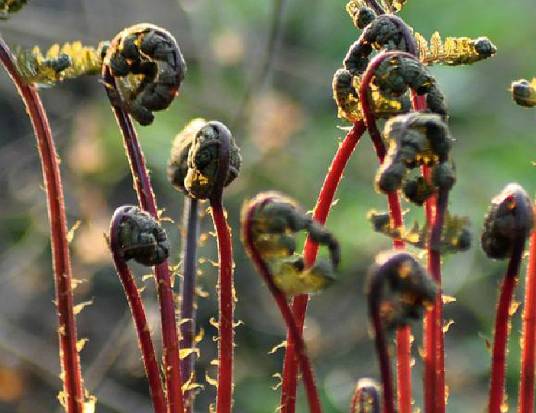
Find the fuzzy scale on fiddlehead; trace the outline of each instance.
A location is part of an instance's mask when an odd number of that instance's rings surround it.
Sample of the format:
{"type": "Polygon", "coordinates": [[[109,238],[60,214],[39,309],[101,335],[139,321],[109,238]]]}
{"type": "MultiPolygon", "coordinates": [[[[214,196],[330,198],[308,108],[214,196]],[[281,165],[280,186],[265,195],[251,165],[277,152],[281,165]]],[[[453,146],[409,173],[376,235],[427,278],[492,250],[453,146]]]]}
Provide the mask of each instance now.
{"type": "MultiPolygon", "coordinates": [[[[115,100],[123,105],[129,114],[142,125],[149,125],[154,121],[154,112],[166,109],[174,99],[184,78],[186,70],[186,65],[180,49],[174,37],[167,31],[157,26],[145,22],[125,29],[114,38],[106,52],[104,63],[110,69],[110,73],[116,80],[115,100]]],[[[115,89],[114,85],[109,85],[109,89],[115,89]]]]}

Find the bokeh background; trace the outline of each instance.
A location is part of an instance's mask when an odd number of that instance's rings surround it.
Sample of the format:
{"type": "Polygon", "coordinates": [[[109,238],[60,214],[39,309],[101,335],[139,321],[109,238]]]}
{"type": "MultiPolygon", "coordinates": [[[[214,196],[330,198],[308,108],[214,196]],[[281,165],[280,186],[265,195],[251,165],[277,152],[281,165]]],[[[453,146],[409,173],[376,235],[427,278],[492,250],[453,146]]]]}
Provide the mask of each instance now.
{"type": "MultiPolygon", "coordinates": [[[[191,117],[202,116],[228,123],[241,147],[244,161],[240,178],[226,190],[225,202],[234,234],[238,302],[235,315],[243,322],[236,334],[235,412],[266,413],[275,411],[279,394],[275,390],[283,352],[267,353],[283,339],[284,327],[267,291],[244,254],[239,239],[239,212],[242,201],[262,190],[276,189],[292,195],[307,209],[312,207],[333,153],[343,135],[331,95],[331,78],[357,34],[345,12],[345,0],[112,0],[36,0],[0,27],[4,37],[11,45],[33,46],[78,39],[91,45],[112,37],[123,27],[145,20],[165,27],[178,38],[188,64],[188,74],[180,96],[168,111],[158,114],[153,126],[139,129],[161,208],[176,222],[165,224],[173,243],[172,262],[180,261],[178,238],[183,197],[167,184],[165,169],[172,138],[191,117]]],[[[427,38],[437,29],[444,35],[489,36],[498,47],[497,57],[470,67],[432,67],[448,100],[458,180],[451,196],[450,211],[471,217],[475,245],[467,252],[444,259],[444,291],[458,300],[445,308],[445,320],[454,320],[446,336],[446,362],[450,413],[484,411],[490,359],[489,349],[497,290],[506,263],[487,261],[477,244],[488,200],[508,182],[518,181],[533,195],[536,191],[533,162],[536,133],[536,112],[513,105],[508,90],[511,79],[536,75],[536,53],[534,46],[536,3],[532,0],[509,2],[494,0],[409,0],[401,16],[427,38]]],[[[70,227],[80,222],[71,245],[75,277],[85,281],[76,288],[76,302],[93,301],[77,317],[80,337],[90,338],[81,354],[87,388],[99,398],[97,412],[149,412],[151,407],[128,308],[113,268],[104,236],[114,208],[136,201],[119,135],[101,84],[96,77],[65,82],[42,92],[61,156],[70,227]]],[[[24,109],[6,75],[0,74],[0,333],[0,409],[1,413],[60,412],[56,396],[60,386],[46,209],[35,142],[24,109]]],[[[369,208],[385,209],[385,197],[375,193],[372,184],[377,165],[370,142],[363,138],[349,165],[328,224],[342,243],[342,266],[336,285],[313,299],[307,321],[306,338],[327,413],[346,412],[355,381],[363,376],[379,377],[368,326],[363,290],[365,271],[377,252],[390,247],[390,241],[372,232],[365,218],[369,208]]],[[[217,257],[209,214],[204,213],[199,283],[205,293],[199,300],[199,323],[205,332],[197,374],[205,388],[198,397],[197,411],[206,412],[216,393],[206,381],[205,375],[215,378],[216,343],[211,339],[217,332],[208,321],[217,314],[215,295],[216,269],[210,262],[217,257]]],[[[508,384],[511,412],[515,406],[519,365],[520,310],[514,317],[508,365],[508,384]]],[[[149,271],[138,266],[139,283],[147,286],[143,294],[158,341],[158,314],[153,283],[140,278],[149,271]]],[[[421,405],[421,328],[417,325],[414,349],[415,408],[421,405]]],[[[422,219],[422,210],[412,207],[407,220],[422,219]]],[[[305,399],[301,398],[299,412],[306,411],[305,399]]],[[[516,292],[522,298],[523,281],[516,292]]]]}

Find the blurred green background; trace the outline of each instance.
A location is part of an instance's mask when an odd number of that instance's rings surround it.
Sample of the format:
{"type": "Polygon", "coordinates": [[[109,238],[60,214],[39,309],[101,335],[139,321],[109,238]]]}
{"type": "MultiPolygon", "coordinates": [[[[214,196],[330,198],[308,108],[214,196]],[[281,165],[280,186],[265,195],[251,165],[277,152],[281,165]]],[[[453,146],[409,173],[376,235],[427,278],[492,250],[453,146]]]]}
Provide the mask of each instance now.
{"type": "MultiPolygon", "coordinates": [[[[283,323],[267,291],[247,260],[239,240],[239,212],[242,201],[262,190],[277,189],[295,197],[307,209],[312,208],[332,156],[343,134],[331,96],[331,75],[339,67],[349,45],[359,36],[344,10],[345,0],[152,0],[36,0],[1,26],[3,36],[12,45],[33,46],[78,39],[91,45],[112,37],[124,27],[145,20],[165,27],[178,38],[188,64],[188,74],[179,98],[167,112],[158,114],[153,125],[139,130],[161,207],[176,223],[165,223],[173,243],[172,262],[179,262],[178,236],[183,197],[167,184],[165,169],[172,138],[190,118],[200,116],[228,123],[241,147],[244,162],[240,178],[226,190],[225,202],[234,234],[238,302],[235,316],[244,322],[236,333],[235,413],[267,413],[275,411],[279,393],[271,389],[279,380],[271,376],[280,370],[283,353],[266,354],[283,339],[283,323]]],[[[490,355],[486,343],[491,338],[497,289],[506,264],[487,260],[477,245],[483,216],[491,197],[512,181],[520,182],[532,195],[536,192],[533,162],[536,133],[536,112],[513,105],[508,90],[511,80],[536,75],[535,27],[536,3],[532,0],[509,2],[494,0],[409,0],[401,16],[427,39],[436,29],[443,35],[488,36],[498,47],[497,57],[470,67],[432,67],[448,100],[458,180],[451,196],[450,211],[471,217],[475,245],[467,252],[444,258],[444,292],[458,299],[445,307],[445,318],[455,320],[446,336],[446,367],[449,390],[449,413],[483,411],[486,404],[490,355]]],[[[113,210],[119,205],[136,202],[118,131],[97,77],[66,82],[54,88],[41,90],[61,155],[69,225],[81,222],[71,245],[75,277],[86,281],[76,289],[76,302],[94,300],[78,317],[79,336],[90,338],[81,354],[88,389],[98,397],[98,413],[151,411],[147,388],[126,301],[112,266],[104,236],[113,210]]],[[[0,76],[0,204],[0,413],[59,412],[56,395],[60,385],[46,209],[35,142],[24,109],[5,73],[0,76]]],[[[348,166],[328,225],[342,243],[342,266],[336,285],[313,299],[307,321],[306,339],[327,413],[346,412],[355,381],[363,376],[379,377],[369,331],[363,292],[364,275],[376,252],[390,247],[390,241],[372,232],[365,218],[369,208],[385,209],[385,198],[375,193],[372,184],[377,165],[370,142],[364,137],[348,166]]],[[[199,300],[199,323],[205,332],[197,374],[205,388],[198,397],[197,411],[206,412],[216,393],[205,381],[205,374],[215,378],[215,367],[210,364],[216,355],[215,330],[208,321],[218,313],[215,297],[216,268],[209,263],[217,256],[209,216],[204,213],[199,284],[210,296],[199,300]]],[[[514,412],[518,381],[520,311],[514,317],[508,365],[509,405],[514,412]]],[[[421,405],[420,324],[416,327],[414,383],[416,408],[421,405]]],[[[152,282],[147,282],[144,297],[156,337],[158,332],[158,311],[152,282]]],[[[412,207],[407,220],[422,219],[422,210],[412,207]]],[[[306,412],[305,398],[301,396],[299,412],[306,412]]],[[[147,270],[137,266],[138,281],[147,270]]],[[[516,295],[522,297],[522,281],[516,295]]]]}

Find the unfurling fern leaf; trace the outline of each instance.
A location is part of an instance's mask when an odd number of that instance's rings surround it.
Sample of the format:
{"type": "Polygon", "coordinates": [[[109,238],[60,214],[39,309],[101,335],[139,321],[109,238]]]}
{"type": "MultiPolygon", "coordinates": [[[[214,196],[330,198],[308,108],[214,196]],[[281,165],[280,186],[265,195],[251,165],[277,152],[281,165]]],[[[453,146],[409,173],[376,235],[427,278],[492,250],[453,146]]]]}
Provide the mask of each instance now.
{"type": "Polygon", "coordinates": [[[51,85],[61,80],[75,78],[84,75],[91,75],[100,73],[102,62],[102,51],[106,48],[106,43],[102,43],[96,48],[85,46],[79,41],[68,43],[62,45],[56,44],[52,46],[43,54],[37,46],[30,50],[19,49],[15,51],[15,55],[19,72],[26,82],[40,84],[51,85]]]}
{"type": "Polygon", "coordinates": [[[443,43],[438,31],[432,35],[429,43],[421,34],[417,33],[415,35],[418,47],[420,60],[426,64],[444,64],[453,66],[458,65],[471,64],[490,57],[494,56],[496,52],[496,46],[486,37],[480,37],[473,39],[466,37],[446,37],[443,43]]]}

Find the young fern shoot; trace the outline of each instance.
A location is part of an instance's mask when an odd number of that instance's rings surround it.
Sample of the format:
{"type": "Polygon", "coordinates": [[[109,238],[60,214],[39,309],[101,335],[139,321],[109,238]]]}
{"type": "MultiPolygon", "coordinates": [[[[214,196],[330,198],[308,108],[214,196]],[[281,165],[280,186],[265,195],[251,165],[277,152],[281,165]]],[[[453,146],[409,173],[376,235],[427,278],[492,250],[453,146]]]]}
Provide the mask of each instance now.
{"type": "Polygon", "coordinates": [[[490,390],[488,408],[489,413],[501,413],[506,403],[505,382],[506,360],[510,322],[510,310],[517,281],[525,244],[532,230],[534,223],[533,205],[525,190],[517,184],[509,184],[493,199],[484,223],[484,228],[481,239],[482,247],[489,258],[496,259],[502,259],[509,258],[506,274],[501,286],[496,315],[495,328],[492,356],[490,390]]]}
{"type": "Polygon", "coordinates": [[[218,265],[219,269],[218,286],[219,293],[218,386],[216,409],[218,413],[230,413],[232,406],[233,380],[234,326],[234,300],[233,259],[231,237],[224,210],[222,200],[224,187],[230,184],[238,175],[241,164],[240,152],[228,128],[220,122],[216,121],[205,122],[198,119],[189,125],[192,130],[180,135],[174,145],[169,172],[175,186],[183,190],[193,199],[200,200],[209,199],[214,226],[216,230],[218,243],[218,265]]]}
{"type": "Polygon", "coordinates": [[[383,413],[395,413],[395,407],[390,358],[385,335],[386,331],[393,330],[400,326],[407,325],[410,320],[421,318],[424,308],[432,306],[437,292],[437,288],[434,282],[415,258],[407,252],[392,251],[382,253],[377,256],[375,264],[369,270],[366,292],[368,301],[369,315],[374,332],[376,350],[378,355],[383,391],[383,413]]]}
{"type": "Polygon", "coordinates": [[[277,192],[266,192],[245,203],[242,209],[242,241],[257,270],[263,278],[276,302],[293,340],[297,359],[302,372],[310,410],[313,413],[321,413],[321,407],[312,369],[306,353],[301,330],[298,327],[287,300],[287,296],[308,294],[321,291],[333,281],[333,274],[339,263],[340,255],[338,242],[324,227],[303,212],[294,201],[277,192]],[[305,230],[314,242],[328,247],[331,258],[329,262],[321,261],[310,267],[304,266],[304,257],[295,253],[296,243],[294,233],[305,230]]]}
{"type": "Polygon", "coordinates": [[[352,399],[350,409],[350,413],[380,413],[381,405],[381,399],[380,395],[381,393],[380,386],[374,380],[367,378],[362,378],[357,382],[352,399]]]}
{"type": "Polygon", "coordinates": [[[126,262],[132,259],[146,266],[153,266],[162,263],[169,256],[169,245],[165,231],[151,215],[134,206],[124,206],[116,209],[111,222],[109,240],[115,267],[126,295],[135,325],[145,370],[148,381],[155,413],[167,413],[167,407],[160,374],[160,368],[156,356],[143,303],[137,286],[126,262]]]}

